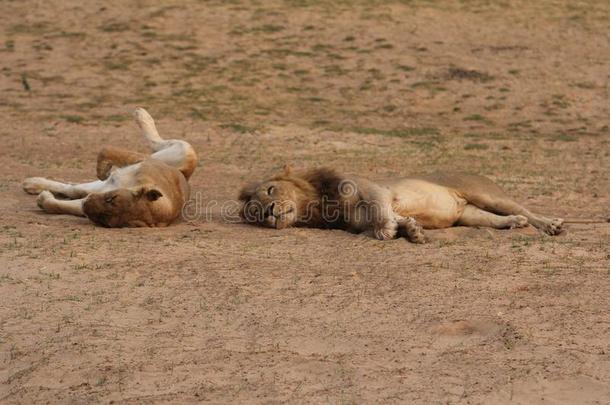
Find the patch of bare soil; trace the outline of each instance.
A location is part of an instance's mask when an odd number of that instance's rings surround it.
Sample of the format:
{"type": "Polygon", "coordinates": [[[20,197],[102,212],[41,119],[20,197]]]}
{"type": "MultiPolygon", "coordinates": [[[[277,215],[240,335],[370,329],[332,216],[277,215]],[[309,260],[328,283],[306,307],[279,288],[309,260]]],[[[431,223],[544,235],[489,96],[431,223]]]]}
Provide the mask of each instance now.
{"type": "Polygon", "coordinates": [[[314,1],[41,1],[0,1],[0,279],[0,403],[164,402],[483,403],[608,403],[610,379],[610,230],[608,224],[568,224],[566,233],[552,239],[531,228],[508,231],[459,228],[428,232],[431,242],[421,246],[401,240],[383,242],[345,232],[304,229],[272,230],[222,222],[219,202],[234,199],[242,183],[273,173],[286,162],[301,167],[326,164],[373,179],[441,170],[458,170],[488,175],[533,210],[567,218],[608,218],[610,203],[610,4],[606,1],[314,1]],[[154,115],[163,136],[185,138],[197,148],[202,163],[191,180],[197,203],[210,211],[164,229],[101,229],[81,218],[44,215],[20,188],[21,179],[34,174],[76,182],[93,179],[96,152],[107,143],[145,151],[129,112],[142,105],[154,115]]]}

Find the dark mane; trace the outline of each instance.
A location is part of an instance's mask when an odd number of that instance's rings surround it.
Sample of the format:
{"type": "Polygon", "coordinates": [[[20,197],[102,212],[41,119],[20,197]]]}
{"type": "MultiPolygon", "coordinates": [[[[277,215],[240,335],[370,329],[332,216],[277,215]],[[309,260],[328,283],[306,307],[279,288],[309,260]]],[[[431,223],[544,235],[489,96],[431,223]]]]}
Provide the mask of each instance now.
{"type": "Polygon", "coordinates": [[[305,180],[317,191],[319,200],[325,197],[325,199],[334,201],[339,199],[339,187],[344,178],[343,176],[333,169],[323,167],[314,169],[303,172],[302,177],[305,180]]]}
{"type": "Polygon", "coordinates": [[[344,202],[340,192],[340,187],[345,177],[333,169],[323,167],[307,170],[288,175],[285,179],[290,181],[301,189],[308,189],[308,216],[305,221],[298,224],[304,226],[332,229],[347,229],[348,227],[342,214],[343,202],[344,202]]]}

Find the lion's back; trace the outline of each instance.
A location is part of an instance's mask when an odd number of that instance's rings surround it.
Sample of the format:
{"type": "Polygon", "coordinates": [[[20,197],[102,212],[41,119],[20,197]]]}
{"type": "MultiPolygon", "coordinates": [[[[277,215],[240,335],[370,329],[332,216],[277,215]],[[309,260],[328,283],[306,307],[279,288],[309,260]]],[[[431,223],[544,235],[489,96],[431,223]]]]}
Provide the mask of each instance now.
{"type": "Polygon", "coordinates": [[[465,173],[457,173],[439,172],[418,176],[414,176],[413,179],[418,179],[455,190],[465,196],[473,195],[490,194],[498,196],[505,195],[504,190],[490,179],[484,176],[465,173]]]}

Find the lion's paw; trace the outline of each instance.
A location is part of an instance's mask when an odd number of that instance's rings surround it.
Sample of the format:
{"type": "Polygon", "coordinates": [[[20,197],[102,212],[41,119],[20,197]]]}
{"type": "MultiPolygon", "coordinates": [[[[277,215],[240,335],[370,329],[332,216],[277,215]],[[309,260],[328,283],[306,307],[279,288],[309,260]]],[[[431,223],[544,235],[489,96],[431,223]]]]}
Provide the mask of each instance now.
{"type": "Polygon", "coordinates": [[[38,207],[47,212],[52,213],[54,212],[54,204],[55,198],[53,194],[49,191],[45,190],[38,195],[37,202],[38,207]]]}
{"type": "Polygon", "coordinates": [[[134,110],[133,115],[136,121],[140,126],[145,125],[154,125],[154,121],[150,114],[143,108],[139,107],[134,110]]]}
{"type": "Polygon", "coordinates": [[[557,235],[563,232],[564,231],[563,226],[564,220],[560,218],[554,218],[545,223],[541,228],[542,231],[549,235],[557,235]]]}
{"type": "Polygon", "coordinates": [[[25,192],[29,194],[39,194],[45,190],[44,185],[44,178],[36,177],[30,177],[32,178],[27,178],[22,182],[22,187],[25,192]]]}
{"type": "Polygon", "coordinates": [[[104,180],[108,179],[112,170],[113,166],[112,162],[108,160],[105,160],[98,162],[97,169],[97,175],[98,179],[103,181],[104,180]]]}
{"type": "Polygon", "coordinates": [[[399,222],[400,226],[404,228],[405,236],[410,242],[415,243],[421,244],[426,243],[426,238],[422,228],[413,217],[406,217],[399,222]]]}
{"type": "Polygon", "coordinates": [[[419,227],[419,228],[408,234],[408,240],[413,243],[422,244],[426,243],[428,241],[427,240],[423,231],[421,227],[419,227]]]}
{"type": "Polygon", "coordinates": [[[398,224],[395,219],[390,219],[381,224],[376,226],[373,232],[376,238],[380,240],[388,240],[393,239],[397,236],[398,224]]]}
{"type": "Polygon", "coordinates": [[[508,227],[509,229],[520,228],[524,227],[528,225],[528,220],[525,216],[519,215],[511,215],[507,217],[507,221],[508,227]]]}

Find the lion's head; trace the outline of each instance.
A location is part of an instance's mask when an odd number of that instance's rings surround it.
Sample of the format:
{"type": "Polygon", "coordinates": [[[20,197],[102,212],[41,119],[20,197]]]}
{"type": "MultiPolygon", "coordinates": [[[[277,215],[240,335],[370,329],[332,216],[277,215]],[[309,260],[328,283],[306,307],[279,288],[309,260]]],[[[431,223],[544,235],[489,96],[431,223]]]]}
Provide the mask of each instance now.
{"type": "Polygon", "coordinates": [[[83,210],[87,217],[96,224],[108,227],[143,226],[150,226],[164,220],[164,218],[159,218],[159,214],[163,214],[166,211],[163,206],[168,202],[159,199],[164,195],[157,189],[143,186],[136,189],[129,189],[125,188],[113,190],[105,193],[93,193],[88,196],[83,204],[83,210]]]}
{"type": "Polygon", "coordinates": [[[316,191],[310,183],[297,176],[293,176],[290,168],[286,167],[282,173],[265,181],[251,183],[242,188],[239,197],[243,204],[241,211],[242,218],[245,222],[260,225],[277,229],[281,229],[296,225],[307,221],[310,215],[311,202],[315,199],[316,191]]]}

